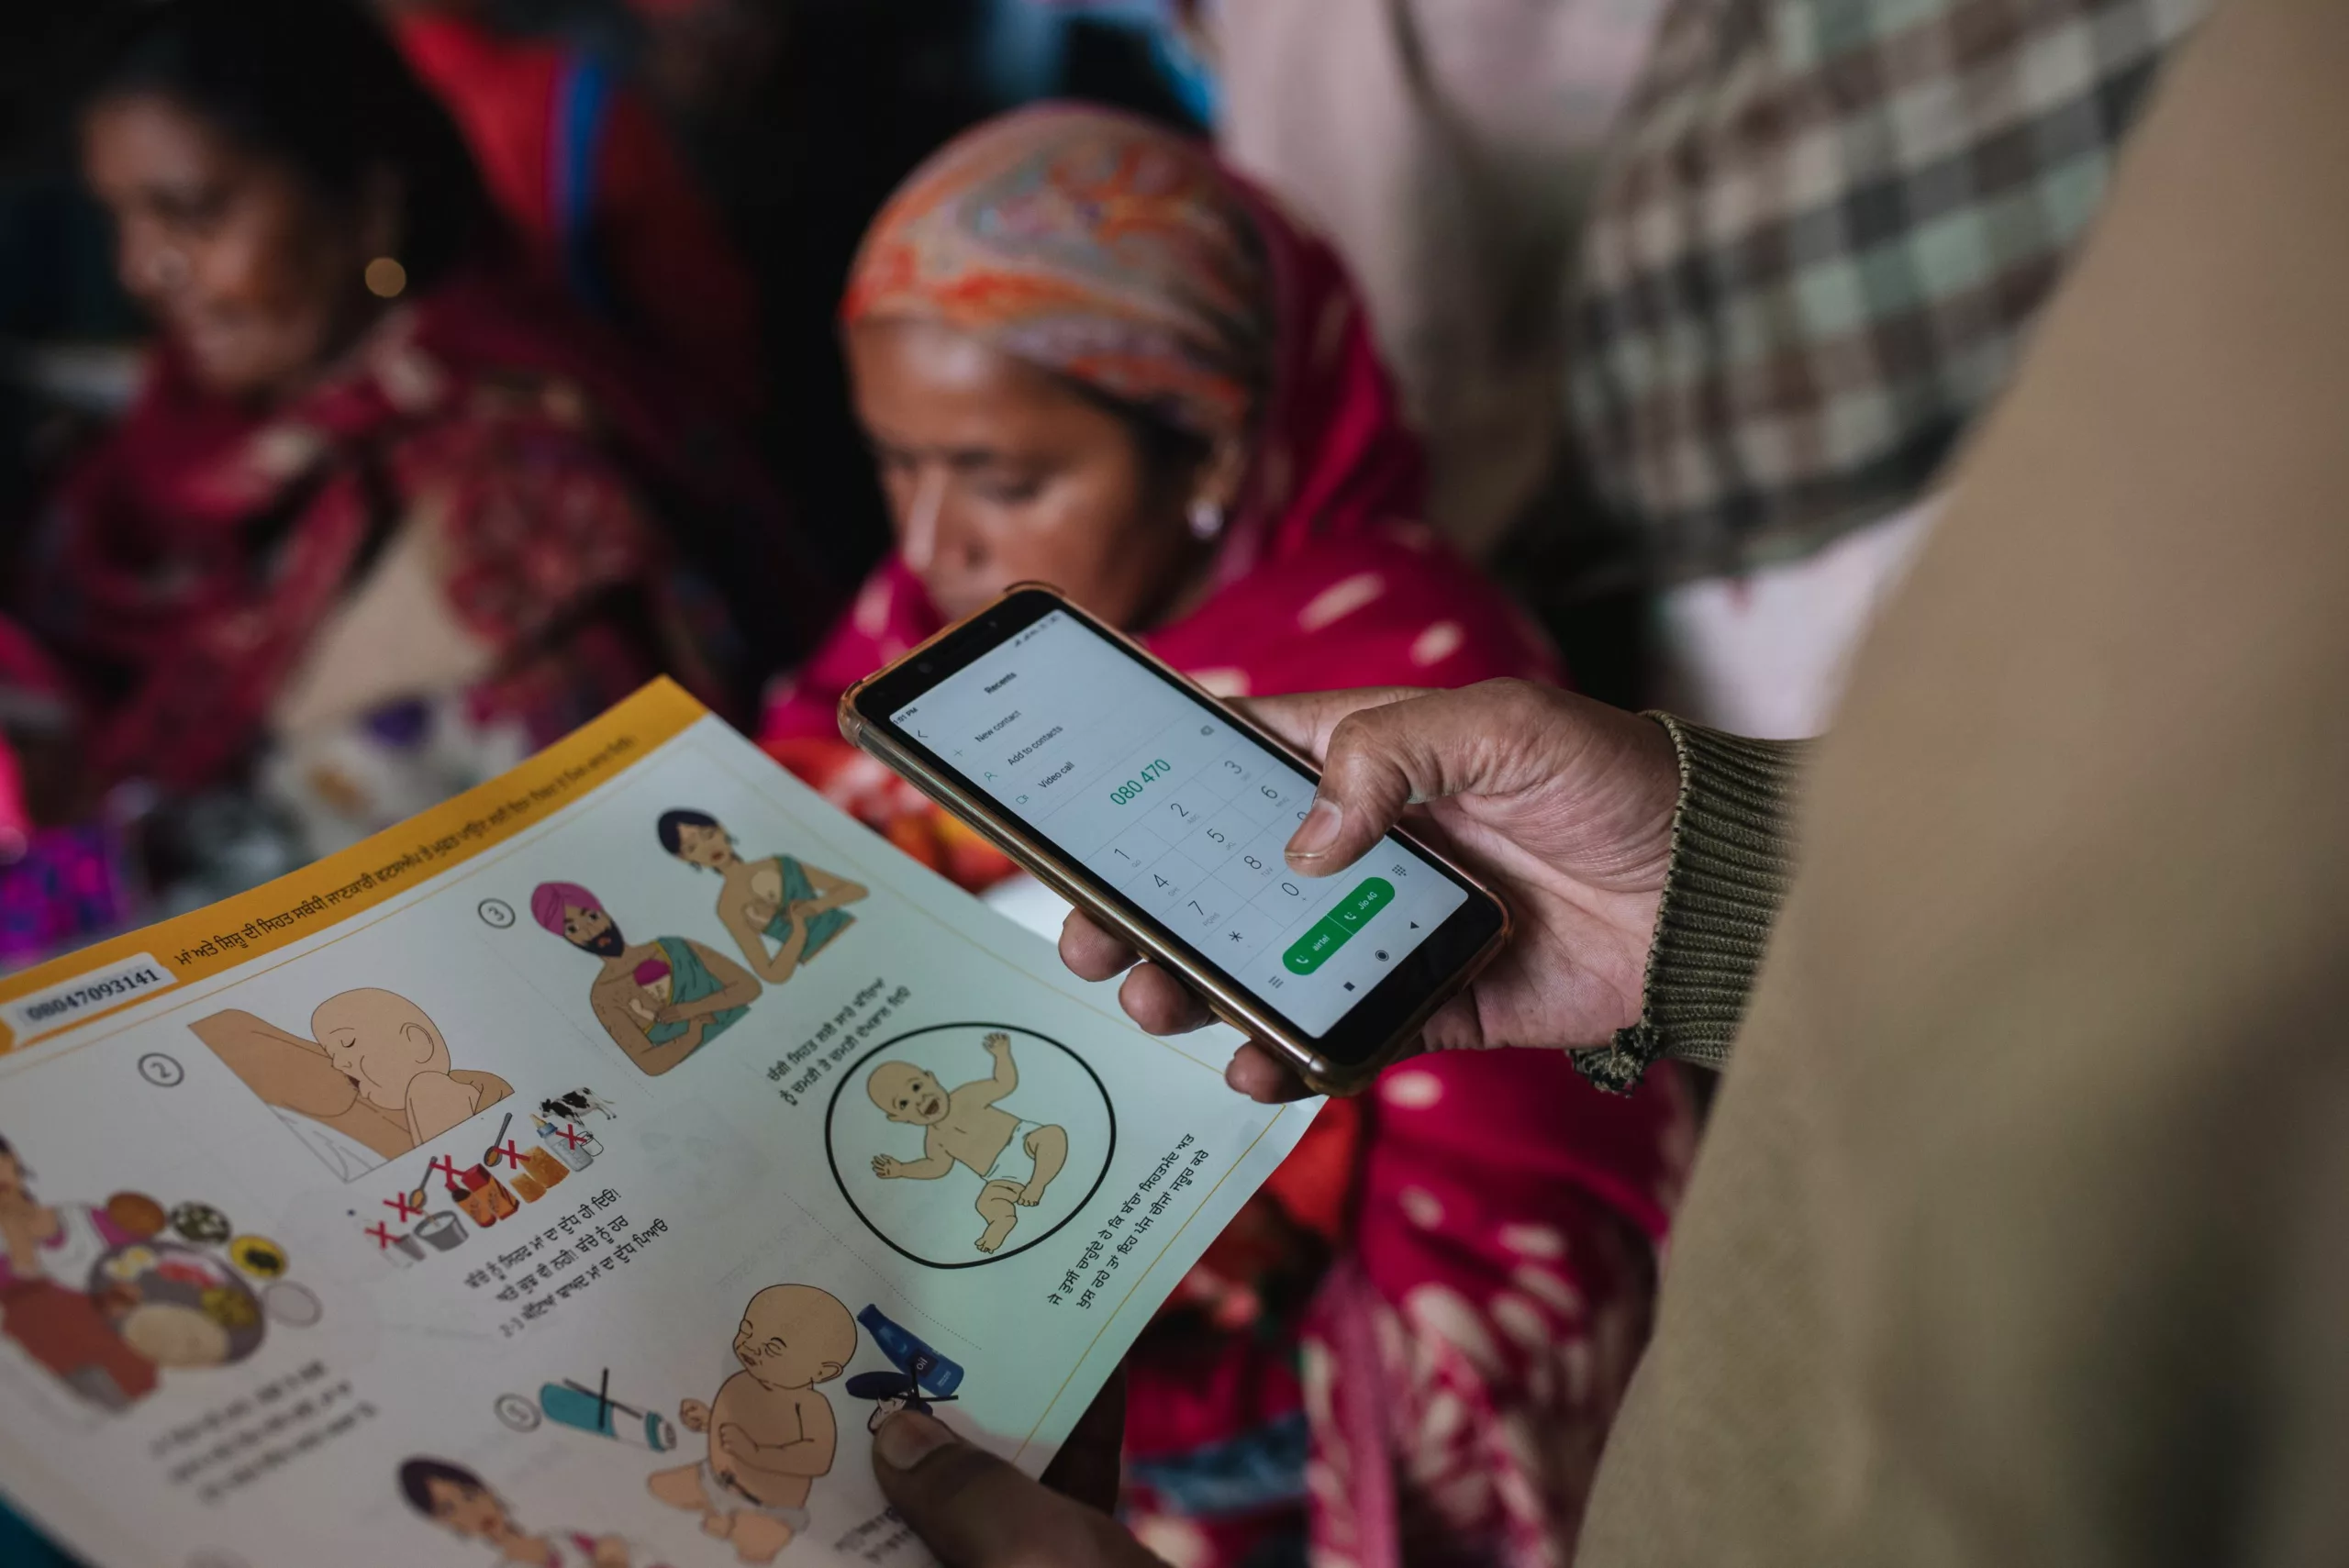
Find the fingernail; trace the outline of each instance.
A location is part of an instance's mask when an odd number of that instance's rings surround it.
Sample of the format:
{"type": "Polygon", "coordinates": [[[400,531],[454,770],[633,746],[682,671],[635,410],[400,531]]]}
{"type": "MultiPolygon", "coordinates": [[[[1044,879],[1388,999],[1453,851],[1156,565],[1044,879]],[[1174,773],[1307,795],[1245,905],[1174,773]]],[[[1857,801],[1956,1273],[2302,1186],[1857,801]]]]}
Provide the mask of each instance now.
{"type": "Polygon", "coordinates": [[[1317,795],[1308,815],[1286,846],[1286,856],[1292,860],[1315,860],[1329,852],[1338,838],[1343,817],[1342,807],[1328,798],[1317,795]]]}
{"type": "Polygon", "coordinates": [[[901,1411],[886,1420],[875,1434],[873,1446],[879,1458],[893,1469],[912,1470],[934,1451],[959,1440],[948,1426],[931,1418],[913,1411],[901,1411]]]}

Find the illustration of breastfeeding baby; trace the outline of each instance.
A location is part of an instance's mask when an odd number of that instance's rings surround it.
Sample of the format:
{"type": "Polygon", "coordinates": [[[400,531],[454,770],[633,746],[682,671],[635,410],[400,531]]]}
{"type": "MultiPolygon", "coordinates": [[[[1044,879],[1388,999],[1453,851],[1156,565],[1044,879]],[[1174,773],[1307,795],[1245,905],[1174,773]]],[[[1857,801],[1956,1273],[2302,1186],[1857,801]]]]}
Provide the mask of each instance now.
{"type": "Polygon", "coordinates": [[[856,921],[845,907],[867,897],[865,886],[807,864],[788,853],[745,860],[723,825],[707,812],[683,808],[667,811],[656,822],[656,835],[663,850],[689,866],[716,872],[722,877],[715,911],[751,971],[771,985],[786,981],[856,921]]]}
{"type": "Polygon", "coordinates": [[[1069,1146],[1063,1129],[1021,1118],[999,1104],[1017,1090],[1019,1080],[1008,1036],[992,1032],[981,1043],[995,1063],[990,1076],[947,1090],[930,1070],[901,1062],[884,1062],[872,1071],[866,1087],[874,1103],[890,1121],[924,1128],[923,1157],[911,1162],[883,1152],[873,1157],[872,1169],[880,1178],[930,1181],[947,1176],[959,1162],[981,1178],[981,1188],[974,1207],[985,1224],[974,1245],[981,1253],[996,1252],[1018,1222],[1019,1208],[1036,1207],[1066,1162],[1069,1146]]]}
{"type": "Polygon", "coordinates": [[[858,1349],[857,1321],[841,1301],[816,1286],[785,1284],[761,1290],[748,1304],[733,1341],[733,1354],[743,1369],[728,1378],[709,1404],[688,1398],[679,1407],[680,1421],[688,1430],[707,1433],[707,1455],[697,1462],[654,1473],[647,1484],[654,1497],[675,1507],[699,1511],[705,1533],[731,1542],[740,1562],[769,1563],[809,1524],[807,1504],[814,1480],[829,1473],[836,1456],[839,1431],[829,1399],[816,1386],[840,1378],[858,1349]]]}

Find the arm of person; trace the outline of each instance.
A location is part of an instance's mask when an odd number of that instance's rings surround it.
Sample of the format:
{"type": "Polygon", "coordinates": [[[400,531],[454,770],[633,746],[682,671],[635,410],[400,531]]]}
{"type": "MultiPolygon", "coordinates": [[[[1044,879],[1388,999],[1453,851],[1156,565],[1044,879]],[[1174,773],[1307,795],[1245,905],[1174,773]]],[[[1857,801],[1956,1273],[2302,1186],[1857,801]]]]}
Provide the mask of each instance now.
{"type": "Polygon", "coordinates": [[[1653,716],[1673,740],[1681,782],[1674,810],[1669,857],[1645,965],[1638,1019],[1618,1029],[1606,1046],[1574,1051],[1576,1069],[1600,1087],[1628,1093],[1653,1061],[1665,1057],[1716,1070],[1725,1067],[1766,945],[1794,871],[1792,811],[1809,747],[1808,742],[1759,740],[1716,732],[1665,715],[1653,716]]]}
{"type": "Polygon", "coordinates": [[[701,1042],[702,1024],[696,1019],[685,1034],[664,1043],[652,1042],[622,1004],[607,996],[594,998],[591,1008],[614,1041],[645,1074],[658,1076],[683,1062],[701,1042]]]}
{"type": "Polygon", "coordinates": [[[751,971],[766,984],[779,984],[793,977],[807,940],[806,919],[796,917],[791,930],[771,955],[767,951],[763,929],[751,921],[745,904],[732,903],[728,907],[722,919],[751,971]]]}
{"type": "Polygon", "coordinates": [[[799,901],[793,907],[803,923],[807,917],[858,902],[866,897],[869,891],[864,885],[820,870],[803,862],[800,866],[816,895],[811,898],[799,901]]]}
{"type": "Polygon", "coordinates": [[[411,1132],[418,1145],[428,1142],[473,1116],[477,1107],[479,1094],[443,1073],[420,1073],[409,1086],[407,1107],[411,1132]]]}
{"type": "Polygon", "coordinates": [[[688,946],[721,984],[721,989],[697,1000],[685,1003],[674,1003],[661,1011],[663,1021],[685,1021],[707,1018],[719,1012],[747,1006],[757,999],[763,990],[759,979],[744,968],[696,940],[687,940],[688,946]]]}
{"type": "MultiPolygon", "coordinates": [[[[1510,948],[1428,1023],[1421,1042],[1431,1050],[1520,1046],[1572,1049],[1595,1081],[1627,1089],[1659,1054],[1720,1064],[1791,870],[1790,815],[1802,744],[1743,741],[1671,719],[1629,714],[1571,693],[1521,681],[1494,681],[1452,692],[1386,688],[1264,699],[1250,705],[1254,716],[1325,767],[1315,806],[1286,851],[1290,868],[1309,877],[1341,873],[1406,816],[1506,896],[1519,926],[1510,948]]],[[[1069,917],[1060,951],[1075,973],[1099,981],[1132,967],[1119,995],[1127,1012],[1152,1033],[1183,1032],[1209,1021],[1199,999],[1079,914],[1069,917]]],[[[1271,1051],[1243,1046],[1228,1075],[1234,1087],[1260,1100],[1296,1098],[1308,1091],[1271,1051]]]]}
{"type": "Polygon", "coordinates": [[[721,1447],[744,1466],[775,1474],[808,1478],[822,1476],[830,1471],[837,1451],[837,1427],[828,1401],[818,1396],[801,1402],[802,1436],[779,1444],[759,1444],[743,1428],[729,1425],[721,1434],[721,1447]]]}
{"type": "Polygon", "coordinates": [[[1008,1036],[996,1032],[986,1037],[982,1043],[994,1062],[994,1069],[989,1079],[965,1086],[974,1102],[981,1105],[993,1105],[1016,1091],[1019,1082],[1019,1075],[1013,1059],[1011,1042],[1008,1036]]]}
{"type": "Polygon", "coordinates": [[[885,1179],[933,1180],[944,1176],[952,1171],[955,1162],[952,1156],[941,1146],[935,1129],[925,1133],[925,1156],[918,1162],[901,1162],[886,1155],[875,1155],[873,1163],[875,1173],[885,1179]]]}

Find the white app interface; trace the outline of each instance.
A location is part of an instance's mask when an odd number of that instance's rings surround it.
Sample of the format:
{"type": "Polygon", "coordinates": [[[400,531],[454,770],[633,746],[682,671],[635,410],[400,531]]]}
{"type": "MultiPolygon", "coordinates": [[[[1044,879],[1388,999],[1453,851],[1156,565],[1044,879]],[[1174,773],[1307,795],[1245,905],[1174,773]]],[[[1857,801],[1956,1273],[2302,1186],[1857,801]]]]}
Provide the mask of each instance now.
{"type": "Polygon", "coordinates": [[[1312,784],[1290,763],[1100,639],[1064,612],[1054,611],[892,715],[893,720],[1052,841],[1314,1036],[1323,1034],[1467,898],[1464,890],[1390,835],[1343,873],[1308,880],[1287,869],[1281,851],[1311,804],[1312,784]]]}

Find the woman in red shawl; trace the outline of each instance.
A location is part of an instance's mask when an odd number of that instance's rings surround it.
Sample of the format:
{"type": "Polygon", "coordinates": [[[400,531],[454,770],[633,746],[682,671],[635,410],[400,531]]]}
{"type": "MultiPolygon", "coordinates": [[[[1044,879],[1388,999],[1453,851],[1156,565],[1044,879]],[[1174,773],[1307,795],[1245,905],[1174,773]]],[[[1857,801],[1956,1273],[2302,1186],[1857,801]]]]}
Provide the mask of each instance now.
{"type": "Polygon", "coordinates": [[[311,0],[176,0],[144,9],[93,94],[82,122],[84,172],[117,223],[119,272],[161,328],[149,381],[128,416],[61,487],[10,586],[20,619],[63,673],[71,729],[26,749],[37,806],[52,821],[87,820],[128,782],[167,807],[145,836],[151,870],[190,899],[217,895],[384,826],[500,770],[663,671],[719,701],[727,617],[685,568],[688,545],[712,577],[758,592],[761,629],[794,624],[785,587],[751,551],[777,530],[761,489],[675,410],[684,406],[582,325],[513,281],[507,250],[457,134],[364,10],[311,0]]]}
{"type": "MultiPolygon", "coordinates": [[[[974,884],[990,868],[830,740],[840,690],[941,625],[1024,577],[1052,581],[1218,692],[1237,695],[1386,683],[1450,685],[1498,675],[1555,676],[1549,654],[1515,609],[1420,527],[1421,473],[1344,272],[1329,249],[1193,144],[1119,115],[1052,106],[1003,117],[957,140],[908,180],[869,232],[842,306],[857,400],[891,499],[899,544],[814,662],[770,702],[766,743],[843,802],[974,884]]],[[[1564,1562],[1606,1425],[1644,1337],[1655,1253],[1678,1183],[1689,1123],[1668,1084],[1626,1105],[1589,1091],[1559,1054],[1496,1052],[1429,1058],[1387,1074],[1372,1095],[1330,1105],[1297,1153],[1186,1283],[1130,1362],[1129,1511],[1146,1541],[1176,1563],[1235,1563],[1308,1529],[1317,1562],[1564,1562]]]]}

